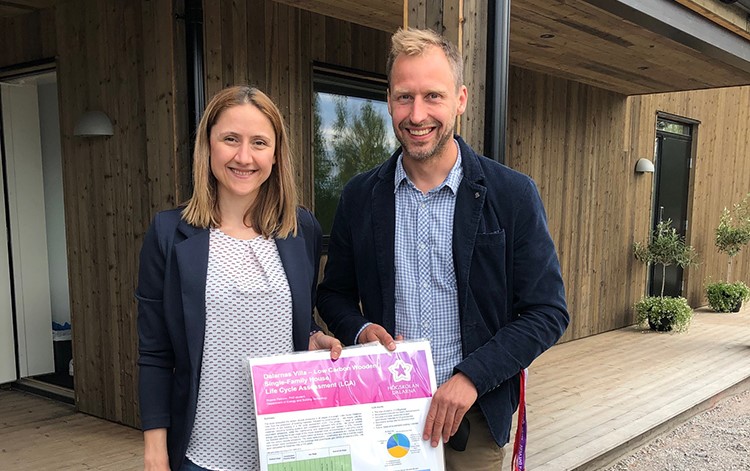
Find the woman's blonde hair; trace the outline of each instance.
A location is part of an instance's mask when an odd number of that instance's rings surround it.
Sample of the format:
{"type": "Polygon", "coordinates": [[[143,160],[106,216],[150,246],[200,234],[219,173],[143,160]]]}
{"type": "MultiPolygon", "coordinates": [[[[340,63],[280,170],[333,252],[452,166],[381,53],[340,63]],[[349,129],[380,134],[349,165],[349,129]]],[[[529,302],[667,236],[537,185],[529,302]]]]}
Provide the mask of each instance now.
{"type": "Polygon", "coordinates": [[[296,209],[298,204],[298,199],[288,134],[280,111],[268,96],[259,90],[248,86],[233,86],[218,92],[208,104],[197,129],[193,159],[193,192],[182,213],[183,219],[190,224],[201,228],[218,227],[222,221],[218,202],[217,181],[210,168],[210,136],[212,127],[218,120],[222,112],[231,107],[247,104],[254,106],[268,118],[275,132],[275,163],[268,178],[261,186],[253,205],[245,212],[245,224],[252,228],[265,237],[277,237],[284,238],[297,233],[296,209]]]}
{"type": "Polygon", "coordinates": [[[393,35],[391,39],[391,48],[386,66],[386,70],[389,86],[391,81],[391,76],[393,65],[397,57],[402,54],[409,56],[418,56],[422,55],[431,47],[437,47],[443,51],[451,67],[455,81],[456,91],[463,85],[463,60],[456,46],[445,38],[434,31],[429,29],[399,28],[393,35]]]}

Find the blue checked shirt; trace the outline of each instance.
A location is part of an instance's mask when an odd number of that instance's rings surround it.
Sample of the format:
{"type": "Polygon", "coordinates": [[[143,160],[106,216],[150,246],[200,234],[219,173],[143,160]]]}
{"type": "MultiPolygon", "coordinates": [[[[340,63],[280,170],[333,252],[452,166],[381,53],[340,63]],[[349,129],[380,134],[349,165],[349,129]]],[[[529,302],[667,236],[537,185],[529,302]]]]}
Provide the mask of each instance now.
{"type": "Polygon", "coordinates": [[[394,182],[396,218],[395,225],[395,333],[403,335],[405,339],[425,338],[430,341],[438,386],[442,384],[451,377],[454,366],[462,360],[462,351],[456,277],[454,267],[452,245],[453,224],[457,191],[463,175],[460,148],[457,161],[443,183],[425,194],[418,190],[405,173],[402,163],[403,155],[398,158],[394,182]]]}

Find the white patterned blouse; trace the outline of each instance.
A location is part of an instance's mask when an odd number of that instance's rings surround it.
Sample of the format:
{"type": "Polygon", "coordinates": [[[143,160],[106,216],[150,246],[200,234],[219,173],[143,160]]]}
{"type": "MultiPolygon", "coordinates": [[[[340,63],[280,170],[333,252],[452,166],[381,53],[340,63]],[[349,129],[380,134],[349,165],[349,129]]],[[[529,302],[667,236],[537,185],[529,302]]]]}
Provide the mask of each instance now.
{"type": "Polygon", "coordinates": [[[242,361],[245,356],[262,356],[293,352],[291,291],[274,240],[260,237],[249,240],[242,240],[231,237],[216,229],[211,229],[206,290],[206,324],[196,417],[186,455],[189,460],[202,467],[219,471],[259,469],[258,445],[250,384],[244,370],[242,361]]]}

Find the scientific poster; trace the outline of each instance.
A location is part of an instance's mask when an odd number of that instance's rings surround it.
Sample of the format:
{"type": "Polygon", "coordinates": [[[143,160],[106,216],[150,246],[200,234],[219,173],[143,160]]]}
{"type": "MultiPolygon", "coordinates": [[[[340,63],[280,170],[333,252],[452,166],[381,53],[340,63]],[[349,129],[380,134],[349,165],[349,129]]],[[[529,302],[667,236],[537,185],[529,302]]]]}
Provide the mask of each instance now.
{"type": "Polygon", "coordinates": [[[344,348],[341,358],[333,362],[328,351],[305,352],[262,358],[247,358],[255,404],[262,471],[444,471],[442,444],[435,448],[421,438],[425,419],[436,384],[429,341],[398,342],[396,351],[388,352],[383,346],[374,344],[344,348]]]}

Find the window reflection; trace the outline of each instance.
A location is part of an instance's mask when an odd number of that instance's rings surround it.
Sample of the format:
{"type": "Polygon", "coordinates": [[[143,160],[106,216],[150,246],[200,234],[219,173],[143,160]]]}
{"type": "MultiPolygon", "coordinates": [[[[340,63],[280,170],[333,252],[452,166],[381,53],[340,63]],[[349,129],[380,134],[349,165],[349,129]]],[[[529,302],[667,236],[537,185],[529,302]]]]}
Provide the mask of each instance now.
{"type": "Polygon", "coordinates": [[[314,199],[315,213],[322,226],[324,234],[329,234],[339,196],[343,187],[352,177],[377,165],[387,159],[398,145],[392,130],[386,104],[386,85],[384,81],[369,81],[320,73],[316,73],[314,80],[313,119],[314,199]]]}

